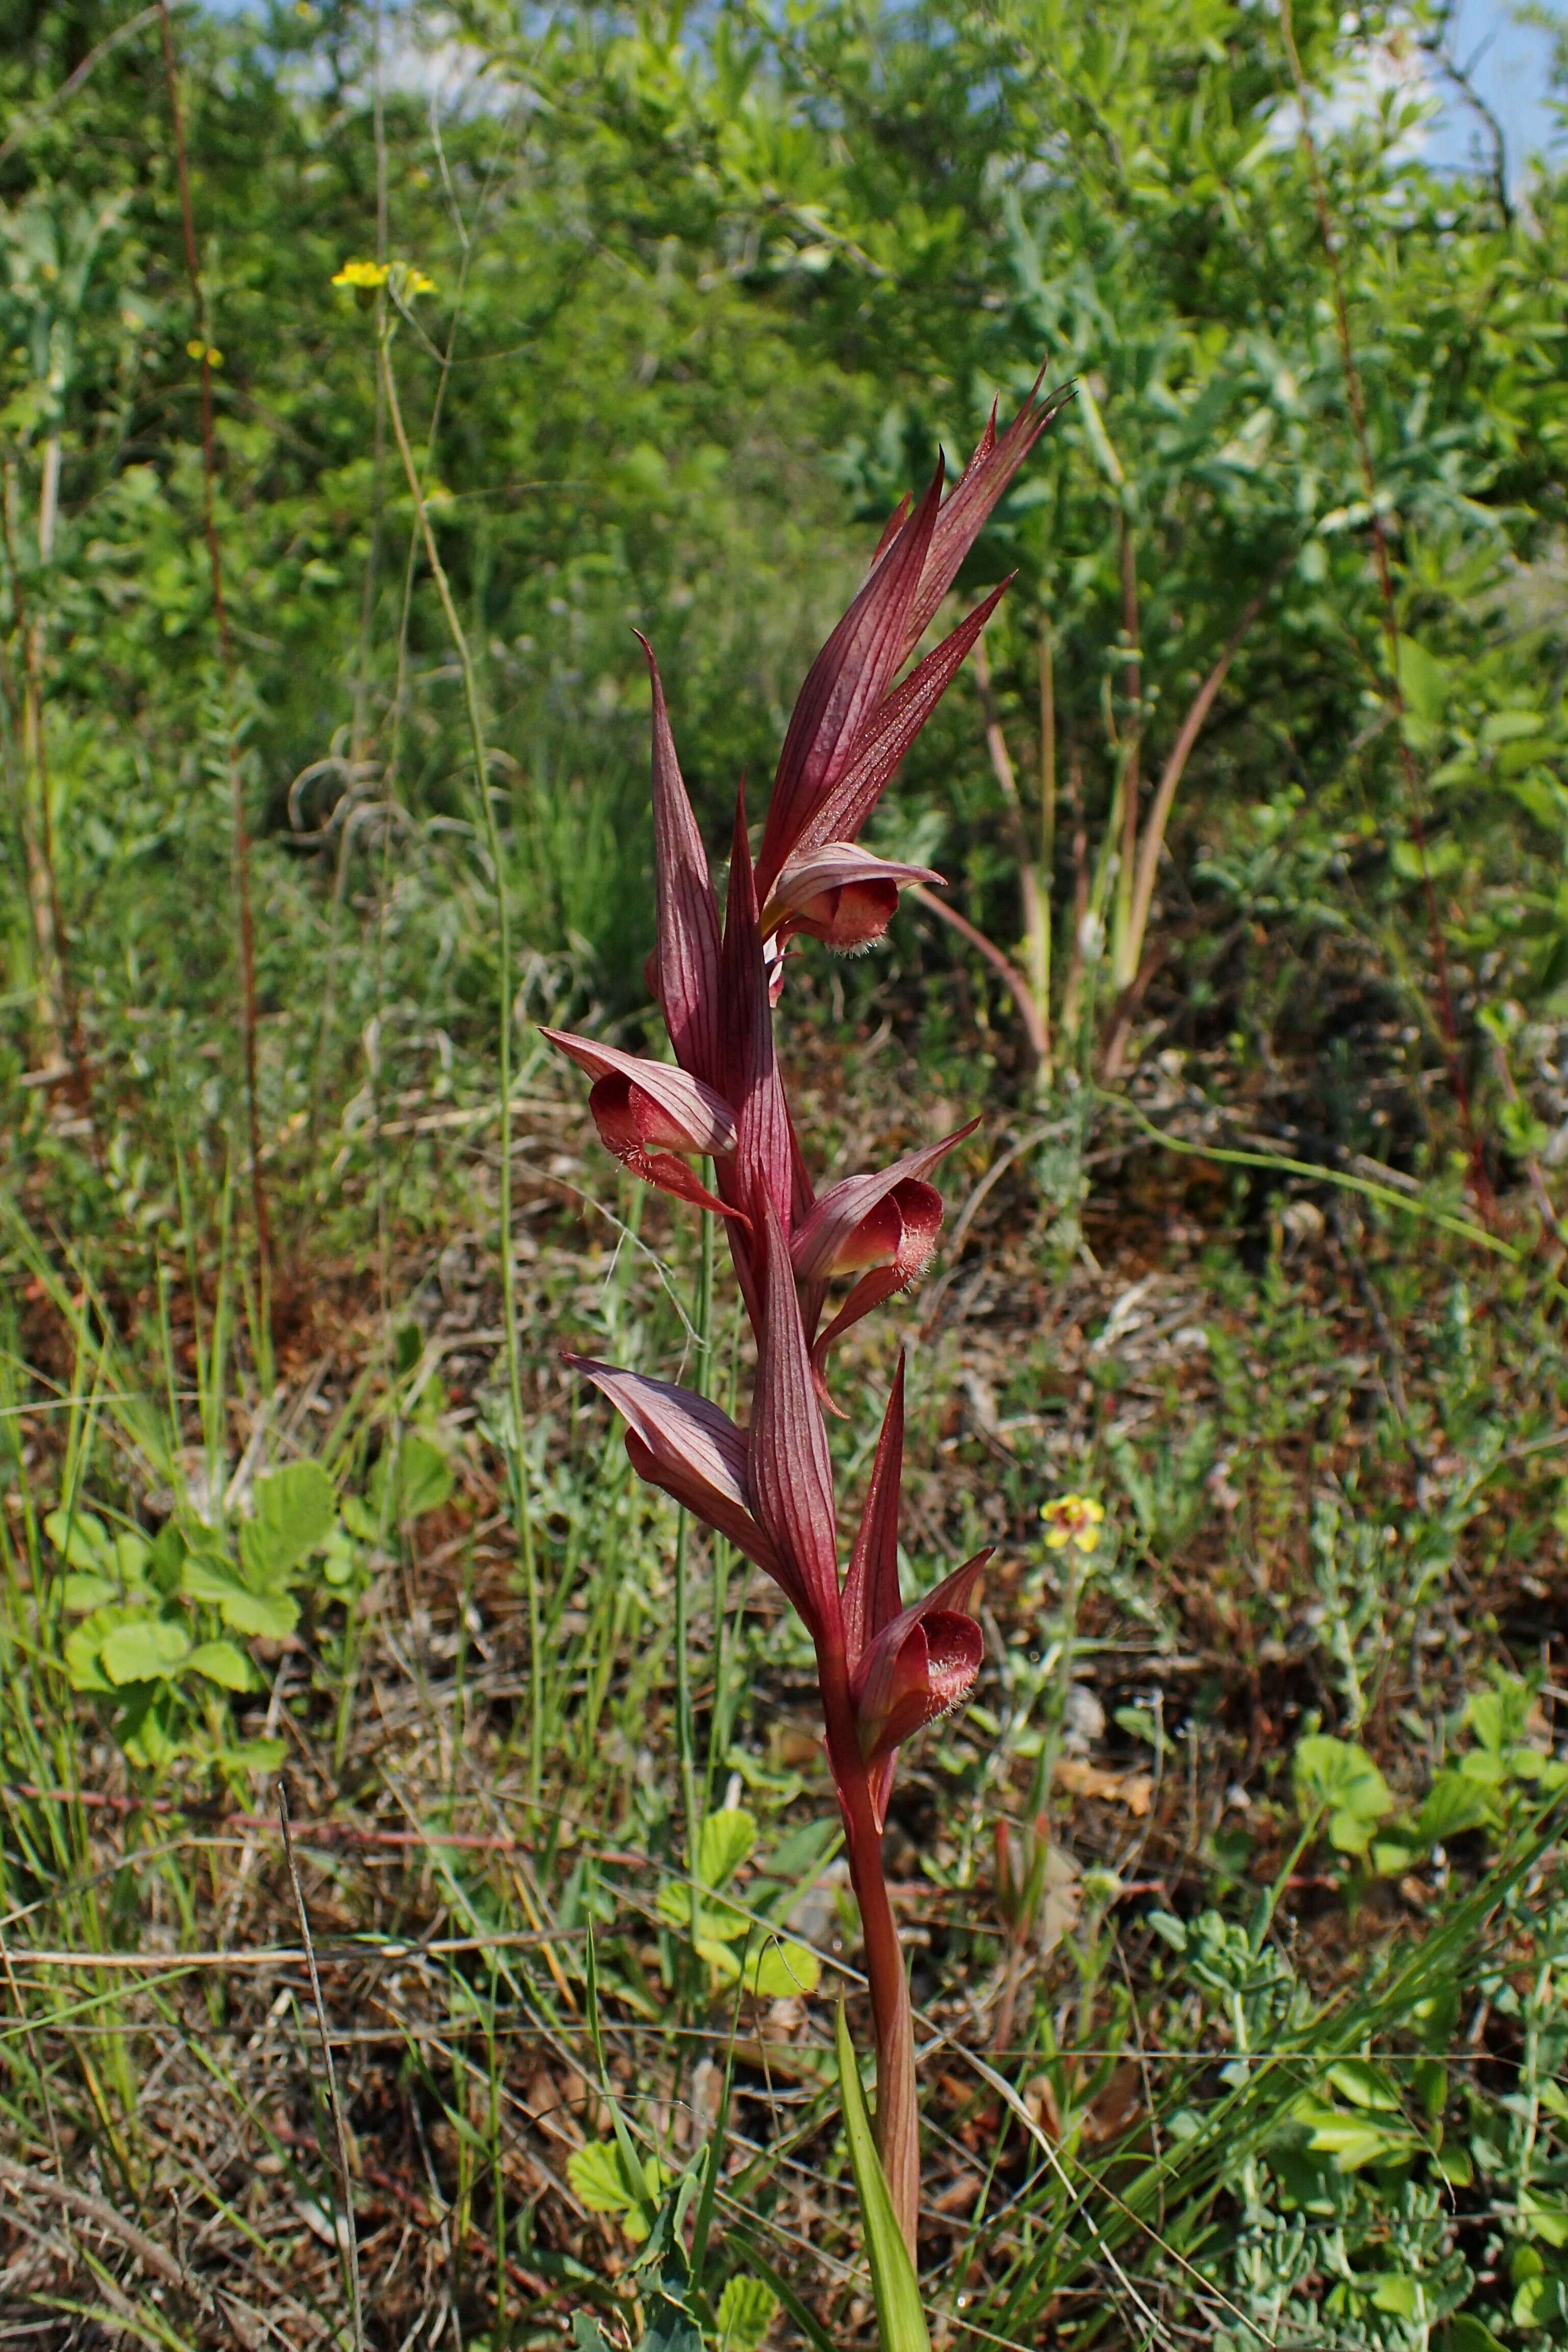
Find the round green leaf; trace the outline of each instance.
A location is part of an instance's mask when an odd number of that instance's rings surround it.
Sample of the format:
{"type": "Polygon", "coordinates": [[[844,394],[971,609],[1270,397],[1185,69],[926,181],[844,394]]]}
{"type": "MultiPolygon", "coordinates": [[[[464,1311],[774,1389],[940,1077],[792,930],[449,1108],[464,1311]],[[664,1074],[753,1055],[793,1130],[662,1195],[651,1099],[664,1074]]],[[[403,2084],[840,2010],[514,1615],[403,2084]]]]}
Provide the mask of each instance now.
{"type": "Polygon", "coordinates": [[[226,1641],[218,1640],[198,1644],[184,1662],[187,1668],[232,1691],[238,1692],[250,1691],[259,1687],[259,1678],[248,1656],[235,1645],[226,1641]]]}
{"type": "Polygon", "coordinates": [[[699,1849],[698,1875],[705,1886],[717,1890],[723,1887],[752,1853],[756,1837],[756,1823],[749,1811],[736,1806],[708,1815],[702,1823],[699,1849]]]}
{"type": "Polygon", "coordinates": [[[747,1990],[763,1999],[782,1999],[814,1994],[820,1981],[821,1967],[815,1954],[800,1943],[770,1940],[746,1960],[745,1974],[747,1990]]]}
{"type": "Polygon", "coordinates": [[[335,1521],[336,1499],[331,1483],[319,1464],[309,1460],[290,1465],[258,1481],[254,1490],[254,1514],[240,1529],[240,1554],[247,1579],[253,1585],[272,1585],[281,1580],[313,1549],[325,1541],[335,1521]]]}
{"type": "Polygon", "coordinates": [[[184,1626],[149,1616],[115,1629],[104,1638],[99,1656],[103,1670],[114,1685],[162,1678],[177,1670],[189,1658],[192,1643],[184,1626]]]}
{"type": "Polygon", "coordinates": [[[763,2281],[737,2275],[727,2282],[718,2307],[718,2329],[721,2352],[759,2352],[779,2306],[776,2293],[763,2281]]]}

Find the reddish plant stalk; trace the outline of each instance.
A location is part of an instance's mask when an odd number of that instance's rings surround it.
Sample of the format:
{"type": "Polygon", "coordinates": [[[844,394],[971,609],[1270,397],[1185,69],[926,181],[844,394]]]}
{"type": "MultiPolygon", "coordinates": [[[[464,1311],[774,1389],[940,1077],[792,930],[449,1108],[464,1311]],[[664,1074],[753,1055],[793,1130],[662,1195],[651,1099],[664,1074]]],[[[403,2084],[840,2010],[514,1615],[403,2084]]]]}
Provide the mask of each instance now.
{"type": "Polygon", "coordinates": [[[584,1358],[570,1358],[623,1414],[633,1466],[774,1578],[812,1634],[826,1745],[861,1917],[877,2052],[879,2144],[895,2214],[912,2253],[918,2216],[920,2164],[911,1998],[883,1865],[882,1839],[900,1745],[966,1696],[981,1664],[983,1643],[970,1604],[983,1553],[909,1607],[900,1602],[898,1536],[903,1434],[903,1363],[894,1380],[847,1568],[842,1568],[824,1412],[834,1412],[826,1360],[841,1334],[916,1279],[934,1249],[943,1211],[931,1172],[973,1126],[817,1193],[795,1129],[776,1058],[773,1017],[794,940],[851,951],[879,940],[898,910],[900,892],[941,877],[859,849],[855,840],[1002,593],[988,597],[934,650],[905,670],[984,522],[1055,412],[1037,389],[1002,437],[993,417],[967,467],[944,499],[942,468],[918,506],[906,501],[890,521],[864,586],[813,664],[787,730],[754,866],[742,800],[738,798],[723,919],[686,792],[650,648],[658,938],[649,976],[675,1057],[673,1066],[566,1032],[543,1033],[594,1080],[589,1104],[604,1142],[637,1176],[724,1220],[738,1285],[758,1344],[749,1429],[696,1393],[584,1358]],[[855,1277],[837,1312],[827,1315],[832,1285],[855,1277]],[[689,1163],[713,1160],[711,1192],[689,1163]]]}
{"type": "Polygon", "coordinates": [[[918,2117],[910,1988],[884,1869],[881,1830],[877,1819],[870,1774],[862,1759],[844,1658],[818,1652],[818,1668],[830,1765],[838,1792],[851,1881],[860,1915],[877,2053],[879,2145],[891,2200],[907,2243],[913,2249],[918,2214],[920,2175],[918,2117]]]}
{"type": "Polygon", "coordinates": [[[204,482],[204,523],[225,696],[241,1002],[241,1015],[251,1205],[263,1313],[269,1314],[271,1255],[268,1209],[263,1175],[258,1077],[258,998],[249,839],[235,713],[236,667],[225,592],[216,513],[217,472],[212,390],[212,350],[207,331],[169,1],[158,0],[162,47],[175,155],[184,254],[196,337],[201,343],[200,384],[204,482]]]}

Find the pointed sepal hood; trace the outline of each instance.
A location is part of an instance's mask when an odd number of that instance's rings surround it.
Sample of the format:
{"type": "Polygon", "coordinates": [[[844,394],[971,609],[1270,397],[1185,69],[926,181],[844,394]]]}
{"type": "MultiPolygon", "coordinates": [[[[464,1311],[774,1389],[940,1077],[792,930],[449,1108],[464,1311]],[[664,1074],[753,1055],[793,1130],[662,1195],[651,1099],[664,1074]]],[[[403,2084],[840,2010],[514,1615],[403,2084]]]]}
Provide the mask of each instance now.
{"type": "Polygon", "coordinates": [[[811,937],[837,952],[854,953],[883,936],[898,908],[900,889],[916,882],[940,886],[943,878],[931,869],[879,857],[848,841],[829,841],[819,848],[795,852],[781,870],[762,917],[763,933],[782,939],[797,934],[811,937]]]}
{"type": "Polygon", "coordinates": [[[900,1600],[898,1564],[898,1544],[904,1433],[905,1358],[900,1351],[841,1600],[847,1666],[853,1676],[877,1633],[898,1615],[900,1600]]]}
{"type": "Polygon", "coordinates": [[[879,1630],[863,1656],[851,1681],[863,1753],[871,1764],[885,1759],[923,1726],[960,1706],[973,1687],[984,1657],[984,1636],[967,1608],[974,1583],[992,1553],[989,1547],[879,1630]]]}
{"type": "Polygon", "coordinates": [[[676,1153],[729,1158],[737,1147],[737,1122],[726,1101],[712,1089],[685,1071],[566,1032],[542,1027],[540,1034],[595,1078],[588,1103],[604,1145],[637,1176],[679,1198],[731,1218],[742,1214],[706,1189],[676,1153]]]}
{"type": "Polygon", "coordinates": [[[679,1065],[709,1086],[718,1087],[721,1070],[719,916],[706,855],[679,769],[658,666],[650,644],[637,633],[647,660],[652,693],[652,779],[657,903],[657,940],[655,958],[658,1000],[679,1065]]]}
{"type": "Polygon", "coordinates": [[[812,1363],[821,1391],[825,1356],[841,1335],[888,1298],[909,1287],[924,1269],[935,1247],[944,1213],[942,1195],[924,1180],[932,1166],[979,1126],[973,1119],[946,1138],[880,1171],[844,1180],[822,1192],[794,1234],[791,1257],[805,1290],[810,1324],[815,1328],[828,1281],[836,1274],[862,1273],[845,1303],[812,1347],[812,1363]]]}
{"type": "Polygon", "coordinates": [[[639,1476],[666,1492],[714,1531],[725,1537],[778,1582],[797,1609],[801,1604],[799,1587],[753,1510],[749,1439],[721,1408],[697,1392],[570,1353],[562,1360],[589,1380],[618,1412],[626,1424],[626,1450],[639,1476]]]}

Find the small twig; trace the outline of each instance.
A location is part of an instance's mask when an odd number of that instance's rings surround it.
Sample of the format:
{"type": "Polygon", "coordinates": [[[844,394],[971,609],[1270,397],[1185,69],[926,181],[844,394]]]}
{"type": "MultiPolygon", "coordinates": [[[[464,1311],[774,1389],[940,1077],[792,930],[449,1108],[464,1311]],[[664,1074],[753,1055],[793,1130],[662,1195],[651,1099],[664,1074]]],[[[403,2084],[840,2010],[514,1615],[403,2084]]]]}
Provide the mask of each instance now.
{"type": "Polygon", "coordinates": [[[0,2179],[16,2191],[47,2200],[118,2241],[163,2284],[193,2294],[204,2309],[211,2309],[213,2298],[203,2282],[187,2273],[170,2252],[105,2200],[0,2154],[0,2179]]]}
{"type": "Polygon", "coordinates": [[[0,164],[4,163],[25,140],[61,105],[68,101],[108,55],[158,18],[161,8],[155,4],[116,26],[91,48],[62,84],[26,116],[17,122],[0,144],[0,164]]]}
{"type": "Polygon", "coordinates": [[[1048,952],[1043,939],[1050,916],[1045,894],[1049,886],[1032,853],[1016,775],[995,698],[984,635],[975,644],[973,659],[974,674],[983,710],[987,747],[995,780],[1003,796],[1016,865],[1028,966],[1046,1046],[1040,1057],[1043,1064],[1049,1050],[1048,1004],[1043,1000],[1040,977],[1048,968],[1048,952]]]}
{"type": "Polygon", "coordinates": [[[277,1790],[279,1818],[311,1988],[329,2104],[333,2121],[341,2177],[344,2237],[351,2299],[351,2324],[355,2352],[366,2352],[356,2231],[347,2131],[338,2093],[320,1979],[303,1894],[295,1859],[286,1789],[280,1780],[277,1790]]]}
{"type": "Polygon", "coordinates": [[[1131,913],[1130,958],[1135,967],[1141,959],[1170,812],[1188,761],[1236,655],[1279,575],[1278,571],[1250,597],[1219,655],[1194,696],[1163,769],[1148,814],[1139,848],[1131,913]]]}
{"type": "Polygon", "coordinates": [[[922,884],[912,884],[904,894],[952,928],[988,961],[1009,990],[1019,1011],[1033,1059],[1037,1065],[1044,1063],[1049,1047],[1040,1016],[1025,978],[1000,948],[957,910],[946,905],[922,884]]]}

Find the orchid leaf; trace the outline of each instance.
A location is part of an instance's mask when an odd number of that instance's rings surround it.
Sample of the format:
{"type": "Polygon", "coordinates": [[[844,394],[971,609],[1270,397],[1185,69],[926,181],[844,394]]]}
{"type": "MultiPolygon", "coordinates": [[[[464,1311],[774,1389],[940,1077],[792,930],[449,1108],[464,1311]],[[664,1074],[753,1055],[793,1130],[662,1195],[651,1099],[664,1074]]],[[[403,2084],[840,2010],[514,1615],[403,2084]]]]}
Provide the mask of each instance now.
{"type": "Polygon", "coordinates": [[[837,2067],[846,2132],[862,2220],[882,2352],[930,2352],[930,2341],[914,2267],[898,2224],[874,2136],[842,2002],[835,2021],[837,2067]]]}

